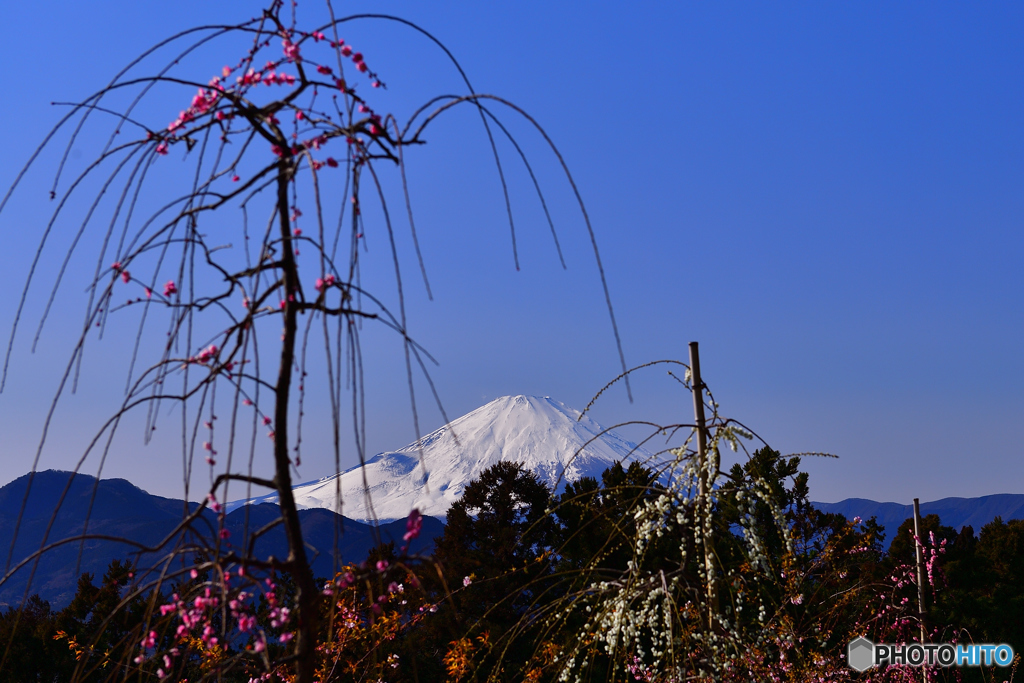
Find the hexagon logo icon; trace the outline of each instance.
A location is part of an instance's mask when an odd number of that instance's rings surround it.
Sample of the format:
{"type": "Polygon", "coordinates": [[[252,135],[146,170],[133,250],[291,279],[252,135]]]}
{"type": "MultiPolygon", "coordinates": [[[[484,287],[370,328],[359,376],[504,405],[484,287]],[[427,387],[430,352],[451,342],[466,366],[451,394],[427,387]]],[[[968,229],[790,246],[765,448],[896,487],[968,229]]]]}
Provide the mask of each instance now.
{"type": "Polygon", "coordinates": [[[874,644],[864,637],[858,637],[849,643],[847,656],[848,666],[858,672],[862,672],[870,668],[874,665],[874,644]]]}

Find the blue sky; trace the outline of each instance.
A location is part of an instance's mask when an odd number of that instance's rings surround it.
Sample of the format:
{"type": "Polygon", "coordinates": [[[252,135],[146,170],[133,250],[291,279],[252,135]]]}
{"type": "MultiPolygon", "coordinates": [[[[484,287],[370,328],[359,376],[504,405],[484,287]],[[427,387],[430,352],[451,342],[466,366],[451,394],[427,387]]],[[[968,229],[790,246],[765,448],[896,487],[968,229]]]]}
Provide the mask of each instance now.
{"type": "MultiPolygon", "coordinates": [[[[1024,398],[1021,218],[1024,214],[1024,47],[1024,10],[1015,5],[633,3],[443,3],[381,2],[373,10],[412,19],[439,37],[461,61],[478,91],[506,97],[534,115],[558,145],[574,174],[597,233],[628,364],[685,356],[687,341],[701,341],[703,372],[725,414],[741,419],[782,452],[828,451],[841,458],[809,462],[813,497],[827,502],[852,497],[899,501],[1022,491],[1024,467],[1018,434],[1024,398]]],[[[620,369],[593,257],[572,194],[540,138],[511,113],[504,116],[529,155],[546,190],[569,267],[563,272],[527,177],[505,147],[523,267],[515,272],[500,188],[479,121],[468,109],[447,117],[408,159],[413,204],[435,300],[427,301],[410,250],[403,251],[411,332],[441,363],[432,373],[450,417],[460,415],[501,394],[546,394],[579,409],[620,369]]],[[[4,7],[5,24],[17,27],[0,47],[12,91],[0,113],[4,150],[0,184],[6,186],[62,112],[48,103],[85,98],[140,51],[174,31],[196,24],[241,21],[259,12],[259,3],[185,2],[175,4],[38,2],[4,7]]],[[[38,351],[29,354],[35,315],[16,342],[12,379],[0,398],[0,456],[6,481],[28,471],[46,409],[80,323],[93,254],[73,263],[38,351]]],[[[432,94],[463,92],[456,73],[426,41],[397,26],[362,20],[343,30],[387,81],[378,106],[403,118],[432,94]]],[[[83,391],[63,403],[40,467],[68,468],[119,397],[124,356],[117,334],[109,334],[88,357],[83,391]]],[[[48,210],[49,172],[59,156],[44,155],[0,220],[3,243],[0,318],[6,331],[48,210]]],[[[369,451],[397,448],[414,439],[399,342],[382,334],[367,338],[369,451]]],[[[181,461],[176,446],[146,445],[130,427],[114,444],[103,471],[165,496],[181,495],[181,461]]],[[[593,416],[607,425],[630,419],[687,421],[692,404],[663,373],[658,370],[636,380],[633,405],[619,391],[602,400],[593,416]]],[[[369,234],[368,280],[391,298],[383,234],[369,234]]],[[[311,431],[301,478],[329,475],[334,461],[311,431]]],[[[159,125],[174,118],[191,92],[159,94],[144,110],[159,125]]],[[[195,77],[204,80],[238,55],[229,47],[204,52],[195,77]]],[[[99,146],[96,137],[71,154],[79,169],[99,146]]],[[[441,416],[424,401],[421,432],[440,426],[441,416]]],[[[60,251],[43,258],[43,283],[57,271],[60,251]]],[[[321,17],[322,6],[310,0],[299,16],[321,17]]],[[[29,302],[46,302],[42,287],[29,302]]]]}

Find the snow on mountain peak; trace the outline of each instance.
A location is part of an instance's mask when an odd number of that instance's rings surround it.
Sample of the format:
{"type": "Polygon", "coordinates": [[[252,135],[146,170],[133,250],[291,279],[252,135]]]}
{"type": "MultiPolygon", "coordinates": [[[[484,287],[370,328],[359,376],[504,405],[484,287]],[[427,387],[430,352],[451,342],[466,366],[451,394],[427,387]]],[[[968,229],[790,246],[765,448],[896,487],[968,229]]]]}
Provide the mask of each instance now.
{"type": "MultiPolygon", "coordinates": [[[[500,397],[396,451],[378,454],[367,460],[365,467],[357,466],[336,475],[298,485],[293,489],[297,506],[301,509],[319,507],[332,509],[354,520],[385,522],[405,518],[414,507],[422,514],[444,518],[449,507],[460,498],[466,486],[487,468],[503,460],[518,462],[556,490],[564,490],[565,483],[586,476],[596,477],[617,460],[645,459],[651,455],[585,416],[580,420],[580,413],[551,398],[519,395],[500,397]],[[341,506],[336,505],[339,491],[341,506]]],[[[249,500],[253,503],[278,502],[276,493],[249,500]]],[[[228,506],[229,510],[247,502],[238,500],[228,506]]]]}

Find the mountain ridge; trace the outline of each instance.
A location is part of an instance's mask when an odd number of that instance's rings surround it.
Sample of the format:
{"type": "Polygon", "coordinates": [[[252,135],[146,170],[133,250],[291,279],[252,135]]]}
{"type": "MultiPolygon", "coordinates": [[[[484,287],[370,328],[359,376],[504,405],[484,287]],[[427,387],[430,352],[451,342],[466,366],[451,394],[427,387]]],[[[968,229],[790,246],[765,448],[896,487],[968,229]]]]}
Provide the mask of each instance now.
{"type": "MultiPolygon", "coordinates": [[[[950,526],[959,531],[966,526],[971,526],[976,532],[999,516],[1004,522],[1013,519],[1024,519],[1024,494],[993,494],[974,498],[952,497],[920,503],[921,517],[936,513],[944,526],[950,526]]],[[[886,530],[889,540],[905,519],[913,517],[913,505],[890,502],[880,502],[859,498],[849,498],[835,503],[811,502],[815,507],[824,512],[838,513],[851,520],[856,517],[866,520],[873,516],[886,530]]]]}
{"type": "MultiPolygon", "coordinates": [[[[363,465],[293,487],[306,542],[313,548],[313,572],[324,577],[333,573],[335,548],[341,562],[362,561],[379,540],[400,543],[408,513],[417,508],[424,517],[424,533],[410,550],[429,553],[434,539],[441,535],[447,509],[483,470],[504,459],[520,463],[557,492],[568,482],[588,475],[597,478],[616,461],[637,461],[651,465],[652,454],[550,397],[502,396],[397,450],[376,454],[363,465]],[[334,500],[340,490],[346,516],[334,500]]],[[[197,504],[150,494],[123,478],[99,479],[82,474],[49,470],[25,475],[0,488],[0,553],[15,564],[38,550],[62,491],[68,490],[49,532],[50,543],[81,535],[88,515],[88,533],[123,538],[149,548],[162,541],[197,504]],[[25,493],[31,480],[31,487],[17,531],[25,493]]],[[[81,571],[102,576],[111,559],[126,559],[132,547],[102,539],[63,544],[41,558],[31,591],[59,606],[70,600],[81,571]]],[[[959,529],[969,525],[977,531],[995,519],[1024,519],[1024,494],[997,494],[973,498],[950,497],[921,504],[922,515],[938,514],[943,524],[959,529]]],[[[912,513],[912,505],[850,498],[834,503],[811,503],[822,511],[839,513],[850,519],[875,517],[890,537],[912,513]]],[[[243,543],[248,534],[277,516],[276,493],[228,503],[224,522],[233,542],[243,543]]],[[[30,572],[26,568],[0,584],[0,606],[21,603],[30,572]]],[[[279,525],[258,540],[255,553],[260,556],[288,554],[283,528],[279,525]]],[[[202,526],[214,535],[218,527],[217,515],[206,509],[201,515],[202,526]]]]}
{"type": "MultiPolygon", "coordinates": [[[[34,562],[30,561],[0,584],[0,607],[18,605],[27,596],[36,593],[59,609],[72,599],[82,572],[102,578],[111,560],[132,560],[138,545],[153,548],[173,533],[184,516],[186,502],[150,494],[123,479],[97,479],[87,474],[48,470],[24,475],[0,488],[0,559],[5,567],[9,555],[12,568],[38,551],[53,517],[47,544],[76,539],[53,548],[41,556],[29,587],[29,579],[34,562]],[[18,514],[31,478],[31,490],[19,527],[18,514]],[[77,539],[85,529],[87,534],[125,539],[121,542],[101,538],[77,539]],[[55,515],[55,504],[66,485],[69,493],[55,515]],[[85,519],[91,503],[92,508],[86,530],[85,519]]],[[[332,577],[335,569],[335,547],[339,563],[360,562],[381,542],[395,541],[396,547],[404,545],[405,522],[400,521],[374,528],[323,509],[301,510],[299,516],[305,542],[311,551],[311,563],[315,576],[332,577]]],[[[233,542],[243,545],[248,535],[279,516],[277,505],[255,505],[226,514],[223,524],[233,542]]],[[[260,536],[254,548],[257,556],[287,557],[288,547],[283,526],[279,525],[260,536]]],[[[425,516],[421,536],[408,545],[410,553],[431,553],[434,539],[443,533],[442,522],[425,516]]],[[[205,541],[212,546],[218,527],[217,515],[210,510],[204,510],[197,526],[201,534],[184,533],[174,537],[205,541]]],[[[139,557],[137,567],[158,566],[168,551],[166,547],[157,553],[146,553],[139,557]]],[[[188,509],[193,512],[198,504],[188,503],[188,509]]]]}

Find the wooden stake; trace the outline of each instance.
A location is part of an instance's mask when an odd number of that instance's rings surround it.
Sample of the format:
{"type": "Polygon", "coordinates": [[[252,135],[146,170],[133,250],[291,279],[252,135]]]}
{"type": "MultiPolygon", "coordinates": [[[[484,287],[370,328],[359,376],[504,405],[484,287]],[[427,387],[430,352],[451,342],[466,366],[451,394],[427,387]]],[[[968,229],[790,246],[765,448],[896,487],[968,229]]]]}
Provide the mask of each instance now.
{"type": "Polygon", "coordinates": [[[697,438],[698,463],[701,468],[701,474],[698,478],[699,495],[703,496],[706,491],[706,482],[703,473],[703,469],[706,463],[706,431],[704,407],[702,393],[703,385],[700,373],[698,342],[689,342],[689,353],[692,390],[697,438]]]}
{"type": "MultiPolygon", "coordinates": [[[[925,616],[924,593],[924,576],[922,562],[922,555],[921,524],[920,519],[919,498],[913,499],[914,515],[914,523],[916,562],[918,597],[919,622],[920,628],[920,642],[924,645],[926,636],[925,616]]],[[[924,680],[927,681],[927,676],[926,672],[924,680]]],[[[924,665],[921,670],[924,671],[924,665]]]]}

